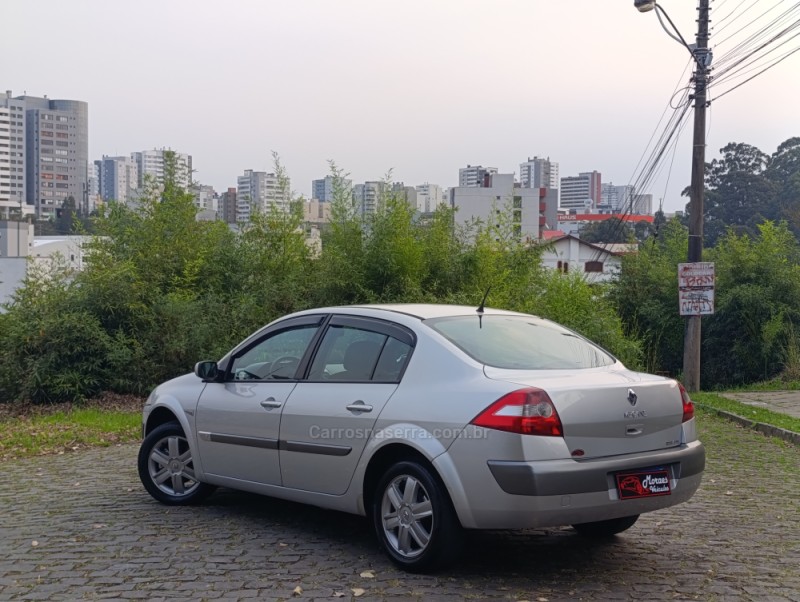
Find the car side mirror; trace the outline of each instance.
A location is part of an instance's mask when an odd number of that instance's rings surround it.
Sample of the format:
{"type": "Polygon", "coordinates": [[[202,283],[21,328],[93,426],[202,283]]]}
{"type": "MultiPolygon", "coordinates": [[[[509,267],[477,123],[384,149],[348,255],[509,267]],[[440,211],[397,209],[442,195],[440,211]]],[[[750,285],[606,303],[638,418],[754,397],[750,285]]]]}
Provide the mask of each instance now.
{"type": "Polygon", "coordinates": [[[202,361],[195,364],[194,369],[194,373],[200,378],[205,381],[212,381],[217,379],[219,372],[216,361],[202,361]]]}

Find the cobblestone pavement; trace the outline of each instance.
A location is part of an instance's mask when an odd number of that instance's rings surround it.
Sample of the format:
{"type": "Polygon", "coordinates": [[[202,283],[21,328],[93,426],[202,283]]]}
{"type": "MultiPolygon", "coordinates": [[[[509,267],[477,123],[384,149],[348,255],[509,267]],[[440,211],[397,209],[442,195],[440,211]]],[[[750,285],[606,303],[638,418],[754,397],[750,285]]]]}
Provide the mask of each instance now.
{"type": "Polygon", "coordinates": [[[777,412],[790,415],[796,418],[800,418],[800,391],[752,391],[750,392],[726,392],[721,394],[726,397],[750,405],[762,407],[777,412]]]}
{"type": "Polygon", "coordinates": [[[268,600],[292,599],[509,600],[609,600],[800,601],[800,449],[701,412],[700,429],[708,451],[708,465],[702,488],[688,504],[643,516],[631,530],[606,543],[589,543],[568,529],[470,534],[463,562],[455,569],[434,576],[410,575],[398,571],[380,554],[363,518],[222,489],[198,507],[169,508],[156,503],[143,491],[135,471],[136,446],[128,445],[0,464],[0,599],[41,600],[107,599],[268,600]]]}

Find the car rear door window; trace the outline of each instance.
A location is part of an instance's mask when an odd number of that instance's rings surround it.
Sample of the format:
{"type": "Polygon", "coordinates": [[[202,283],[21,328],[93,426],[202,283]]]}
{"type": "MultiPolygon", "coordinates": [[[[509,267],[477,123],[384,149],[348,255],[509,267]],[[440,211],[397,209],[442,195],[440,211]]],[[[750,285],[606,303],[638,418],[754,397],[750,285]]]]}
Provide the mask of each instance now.
{"type": "Polygon", "coordinates": [[[308,381],[374,382],[393,383],[399,382],[413,348],[411,335],[406,336],[398,330],[396,334],[407,340],[401,340],[388,333],[398,329],[386,329],[388,332],[380,332],[358,323],[350,324],[351,320],[340,320],[346,323],[331,323],[324,335],[310,369],[308,381]]]}

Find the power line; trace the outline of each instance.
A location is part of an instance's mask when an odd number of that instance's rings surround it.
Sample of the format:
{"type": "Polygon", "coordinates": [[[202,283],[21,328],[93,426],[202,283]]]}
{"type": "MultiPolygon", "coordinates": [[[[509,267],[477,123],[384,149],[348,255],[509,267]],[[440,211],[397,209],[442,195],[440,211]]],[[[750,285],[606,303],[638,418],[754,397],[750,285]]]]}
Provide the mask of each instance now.
{"type": "MultiPolygon", "coordinates": [[[[757,17],[733,33],[716,43],[719,45],[723,44],[751,26],[757,21],[777,8],[780,4],[776,4],[762,13],[757,17]]],[[[800,3],[797,3],[774,20],[773,23],[792,11],[797,8],[800,3]]],[[[726,29],[723,26],[721,30],[726,29]]],[[[718,31],[716,35],[720,35],[718,31]]]]}
{"type": "MultiPolygon", "coordinates": [[[[712,85],[717,85],[725,81],[738,78],[745,74],[749,73],[763,66],[757,63],[763,63],[767,57],[792,40],[800,36],[800,31],[783,42],[758,57],[753,58],[746,64],[742,64],[738,70],[728,69],[713,78],[712,85]]],[[[789,50],[778,58],[780,58],[794,51],[789,50]]]]}
{"type": "MultiPolygon", "coordinates": [[[[793,14],[800,6],[800,1],[797,4],[772,20],[766,25],[754,32],[738,43],[731,49],[724,54],[717,60],[716,69],[720,69],[725,64],[736,60],[751,49],[754,45],[767,36],[771,34],[792,18],[793,14]]],[[[797,25],[797,21],[787,28],[790,32],[797,25]]],[[[755,20],[739,30],[742,31],[755,23],[755,20]]],[[[786,33],[785,30],[776,35],[777,38],[786,33]]],[[[716,45],[720,45],[733,36],[730,36],[716,45]]]]}
{"type": "Polygon", "coordinates": [[[742,82],[723,92],[719,94],[716,98],[718,99],[725,95],[742,86],[785,60],[785,59],[799,51],[800,51],[800,47],[799,47],[786,54],[781,58],[777,60],[754,75],[748,78],[742,82]]]}
{"type": "MultiPolygon", "coordinates": [[[[736,15],[736,17],[726,25],[721,27],[714,27],[715,32],[718,34],[731,25],[748,11],[756,6],[757,0],[753,0],[752,4],[742,12],[736,15]]],[[[739,7],[748,0],[742,0],[732,11],[717,21],[717,24],[720,25],[726,20],[735,14],[739,7]]],[[[720,8],[718,6],[717,10],[720,8]]]]}

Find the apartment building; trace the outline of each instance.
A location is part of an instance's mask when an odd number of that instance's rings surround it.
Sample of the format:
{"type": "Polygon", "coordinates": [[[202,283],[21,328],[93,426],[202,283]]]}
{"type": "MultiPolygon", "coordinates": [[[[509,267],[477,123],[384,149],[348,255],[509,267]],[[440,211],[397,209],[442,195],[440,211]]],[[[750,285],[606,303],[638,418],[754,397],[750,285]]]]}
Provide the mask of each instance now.
{"type": "Polygon", "coordinates": [[[84,200],[88,190],[88,106],[87,102],[24,95],[14,97],[10,90],[0,97],[0,123],[8,133],[0,133],[0,212],[7,215],[13,206],[22,207],[23,214],[32,211],[39,220],[55,217],[57,208],[71,196],[79,207],[84,207],[84,200]]]}
{"type": "Polygon", "coordinates": [[[467,167],[459,169],[459,187],[481,187],[486,185],[487,178],[498,173],[498,169],[494,167],[488,167],[467,165],[467,167]]]}
{"type": "Polygon", "coordinates": [[[103,156],[102,159],[94,162],[98,175],[98,191],[101,198],[106,202],[113,201],[123,204],[127,204],[136,198],[139,188],[139,170],[137,162],[131,156],[103,156]]]}
{"type": "Polygon", "coordinates": [[[440,205],[446,203],[446,198],[443,189],[438,184],[431,184],[427,183],[416,186],[417,206],[417,210],[424,213],[434,212],[440,205]]]}
{"type": "Polygon", "coordinates": [[[511,222],[516,234],[524,241],[536,240],[542,237],[542,232],[557,223],[557,190],[549,188],[523,188],[514,181],[514,174],[492,174],[485,179],[484,186],[455,187],[450,189],[450,205],[456,209],[455,216],[456,223],[464,225],[477,218],[485,223],[492,222],[502,212],[508,208],[511,212],[511,222]]]}
{"type": "Polygon", "coordinates": [[[25,143],[26,115],[24,102],[13,98],[11,91],[0,94],[0,219],[8,219],[12,216],[19,216],[30,215],[34,213],[34,206],[28,203],[26,189],[26,164],[25,143]]]}
{"type": "Polygon", "coordinates": [[[237,177],[236,210],[236,222],[249,222],[252,216],[256,211],[267,212],[274,206],[284,211],[288,210],[291,199],[290,186],[288,179],[283,184],[276,174],[261,171],[245,170],[244,175],[237,177]]]}
{"type": "Polygon", "coordinates": [[[560,185],[559,176],[559,163],[550,161],[549,156],[546,160],[535,156],[520,164],[520,183],[522,188],[545,188],[558,189],[560,185]]]}
{"type": "Polygon", "coordinates": [[[601,201],[601,174],[595,170],[591,172],[583,172],[576,176],[565,177],[560,179],[560,205],[561,209],[588,213],[596,210],[601,201]]]}
{"type": "Polygon", "coordinates": [[[166,162],[165,158],[167,153],[174,153],[176,164],[175,180],[178,185],[187,190],[191,187],[192,179],[192,156],[162,148],[131,153],[131,158],[137,166],[137,188],[143,189],[146,181],[151,180],[157,183],[163,182],[166,162]]]}
{"type": "MultiPolygon", "coordinates": [[[[312,189],[311,198],[323,202],[333,202],[336,184],[336,178],[329,175],[321,179],[312,180],[312,189]]],[[[338,181],[343,193],[352,190],[352,180],[343,178],[338,181]]]]}
{"type": "Polygon", "coordinates": [[[382,181],[367,181],[362,184],[356,184],[353,188],[353,198],[358,209],[362,215],[372,214],[376,212],[386,193],[386,183],[382,181]]]}

